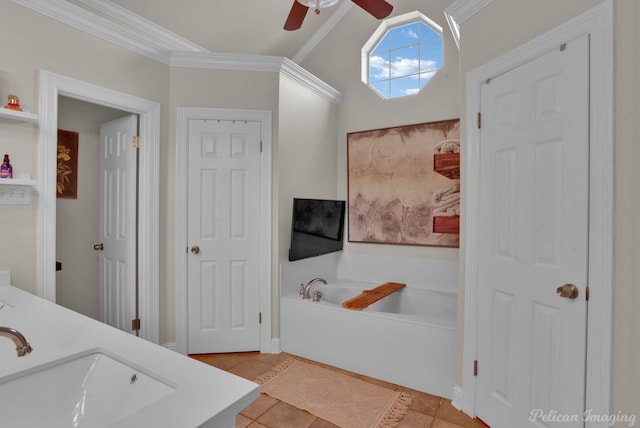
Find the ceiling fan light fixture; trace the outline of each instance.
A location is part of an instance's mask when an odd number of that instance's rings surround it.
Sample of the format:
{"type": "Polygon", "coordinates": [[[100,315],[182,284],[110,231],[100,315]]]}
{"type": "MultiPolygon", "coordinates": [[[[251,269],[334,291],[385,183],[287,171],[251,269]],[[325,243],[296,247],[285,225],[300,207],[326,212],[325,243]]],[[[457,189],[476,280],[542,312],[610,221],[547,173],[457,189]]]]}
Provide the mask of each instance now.
{"type": "Polygon", "coordinates": [[[335,5],[340,0],[297,0],[299,3],[309,8],[317,10],[335,5]]]}

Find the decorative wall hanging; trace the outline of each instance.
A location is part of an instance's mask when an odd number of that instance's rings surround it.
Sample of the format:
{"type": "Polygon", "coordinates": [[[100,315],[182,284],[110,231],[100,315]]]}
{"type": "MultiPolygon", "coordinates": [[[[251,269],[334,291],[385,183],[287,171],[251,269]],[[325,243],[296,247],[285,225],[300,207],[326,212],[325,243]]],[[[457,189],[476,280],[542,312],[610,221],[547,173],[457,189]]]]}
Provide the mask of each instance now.
{"type": "Polygon", "coordinates": [[[70,131],[58,130],[57,149],[57,198],[70,199],[77,199],[78,171],[78,147],[79,133],[70,131]]]}
{"type": "Polygon", "coordinates": [[[348,241],[353,242],[459,247],[460,185],[460,140],[459,119],[441,121],[351,133],[347,134],[348,170],[348,241]]]}

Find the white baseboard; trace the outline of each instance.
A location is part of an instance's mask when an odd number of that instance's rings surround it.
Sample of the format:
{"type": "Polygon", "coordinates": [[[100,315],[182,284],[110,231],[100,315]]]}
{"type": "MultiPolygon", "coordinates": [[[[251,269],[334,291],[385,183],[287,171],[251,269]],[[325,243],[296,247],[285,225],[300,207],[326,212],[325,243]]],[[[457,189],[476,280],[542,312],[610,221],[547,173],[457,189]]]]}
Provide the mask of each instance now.
{"type": "Polygon", "coordinates": [[[280,338],[272,338],[271,342],[271,346],[269,352],[269,353],[273,354],[277,354],[282,352],[280,338]]]}
{"type": "Polygon", "coordinates": [[[461,410],[462,409],[462,405],[463,391],[461,386],[455,385],[453,391],[452,406],[456,408],[457,410],[461,410]]]}

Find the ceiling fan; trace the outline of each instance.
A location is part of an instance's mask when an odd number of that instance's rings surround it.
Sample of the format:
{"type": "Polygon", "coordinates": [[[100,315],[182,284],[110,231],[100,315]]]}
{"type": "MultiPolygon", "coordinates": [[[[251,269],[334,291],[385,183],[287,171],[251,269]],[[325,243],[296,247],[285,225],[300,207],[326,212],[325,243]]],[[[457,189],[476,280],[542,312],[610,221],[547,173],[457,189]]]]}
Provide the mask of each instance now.
{"type": "MultiPolygon", "coordinates": [[[[300,29],[307,12],[310,7],[315,7],[316,14],[320,14],[320,8],[334,5],[339,0],[294,0],[290,12],[284,25],[284,29],[290,31],[300,29]]],[[[393,6],[384,0],[350,0],[354,3],[378,19],[382,19],[388,16],[393,11],[393,6]]]]}

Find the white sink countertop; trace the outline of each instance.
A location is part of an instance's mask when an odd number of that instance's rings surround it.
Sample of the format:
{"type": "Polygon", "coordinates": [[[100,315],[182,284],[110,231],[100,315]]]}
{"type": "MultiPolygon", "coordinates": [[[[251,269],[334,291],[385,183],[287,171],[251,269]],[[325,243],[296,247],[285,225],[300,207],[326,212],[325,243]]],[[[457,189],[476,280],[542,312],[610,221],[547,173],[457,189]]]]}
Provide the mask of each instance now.
{"type": "MultiPolygon", "coordinates": [[[[229,373],[207,365],[59,306],[12,286],[0,285],[0,307],[0,326],[14,328],[24,335],[33,348],[33,352],[23,357],[17,357],[14,342],[0,336],[0,384],[15,378],[18,373],[93,350],[107,353],[175,389],[173,391],[109,426],[121,428],[163,427],[170,428],[222,427],[235,426],[235,415],[259,397],[259,388],[257,384],[229,373]]],[[[6,411],[0,401],[0,415],[6,411]]]]}

